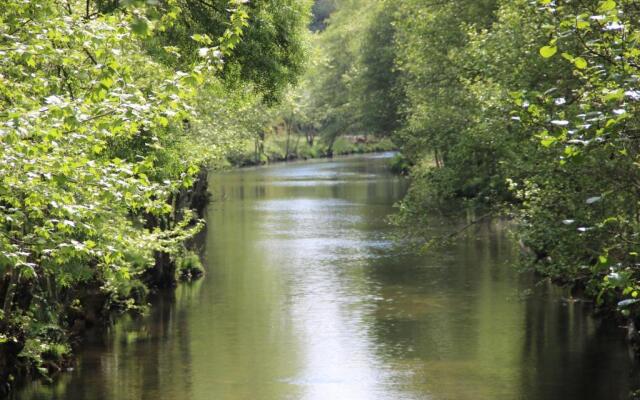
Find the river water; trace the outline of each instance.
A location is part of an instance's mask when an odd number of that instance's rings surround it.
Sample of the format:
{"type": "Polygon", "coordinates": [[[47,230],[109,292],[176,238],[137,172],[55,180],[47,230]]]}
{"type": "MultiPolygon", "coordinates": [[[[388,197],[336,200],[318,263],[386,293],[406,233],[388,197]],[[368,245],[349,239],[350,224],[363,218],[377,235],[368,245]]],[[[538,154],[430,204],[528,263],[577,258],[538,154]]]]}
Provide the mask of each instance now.
{"type": "MultiPolygon", "coordinates": [[[[209,206],[203,252],[208,275],[197,283],[180,286],[175,293],[157,297],[148,317],[122,319],[104,336],[91,338],[83,349],[76,368],[49,385],[34,382],[18,394],[18,399],[193,400],[375,400],[430,399],[439,400],[548,400],[625,399],[632,388],[638,387],[638,378],[620,327],[591,318],[588,303],[569,301],[561,290],[515,271],[517,252],[505,229],[495,223],[479,226],[446,248],[424,255],[413,254],[394,242],[386,218],[406,190],[406,181],[387,172],[389,153],[307,163],[297,163],[211,174],[210,185],[215,201],[209,206]]],[[[450,232],[452,227],[434,218],[434,232],[450,232]]]]}

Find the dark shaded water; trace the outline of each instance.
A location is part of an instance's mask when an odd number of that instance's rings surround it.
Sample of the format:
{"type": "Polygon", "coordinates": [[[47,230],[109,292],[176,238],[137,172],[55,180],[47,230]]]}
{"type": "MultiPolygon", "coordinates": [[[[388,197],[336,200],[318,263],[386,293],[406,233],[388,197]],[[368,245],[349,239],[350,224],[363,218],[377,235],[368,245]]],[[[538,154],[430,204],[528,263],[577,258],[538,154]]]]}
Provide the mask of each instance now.
{"type": "MultiPolygon", "coordinates": [[[[211,188],[217,201],[209,207],[205,250],[207,277],[196,284],[180,286],[175,294],[159,298],[149,316],[139,320],[123,319],[105,337],[93,339],[86,347],[75,370],[48,386],[34,383],[19,393],[18,399],[198,400],[221,399],[273,400],[290,399],[365,400],[388,399],[513,400],[624,399],[637,380],[621,328],[592,319],[585,303],[564,301],[562,291],[549,285],[537,285],[531,295],[525,295],[534,282],[511,269],[517,252],[501,225],[483,225],[447,249],[421,257],[394,247],[385,219],[404,192],[407,183],[386,172],[387,154],[309,163],[298,163],[212,175],[211,188]]],[[[448,231],[446,224],[433,229],[448,231]]]]}

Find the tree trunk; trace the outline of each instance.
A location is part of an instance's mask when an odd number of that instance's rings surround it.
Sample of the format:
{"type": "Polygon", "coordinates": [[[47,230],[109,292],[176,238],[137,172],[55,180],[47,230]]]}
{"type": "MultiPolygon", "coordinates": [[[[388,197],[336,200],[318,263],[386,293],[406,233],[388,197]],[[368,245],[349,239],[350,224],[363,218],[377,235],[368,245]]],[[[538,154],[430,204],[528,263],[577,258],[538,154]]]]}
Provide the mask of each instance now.
{"type": "Polygon", "coordinates": [[[287,137],[286,142],[285,156],[285,160],[288,160],[289,158],[289,153],[290,139],[291,131],[290,126],[285,120],[284,125],[285,123],[285,129],[287,137]]]}

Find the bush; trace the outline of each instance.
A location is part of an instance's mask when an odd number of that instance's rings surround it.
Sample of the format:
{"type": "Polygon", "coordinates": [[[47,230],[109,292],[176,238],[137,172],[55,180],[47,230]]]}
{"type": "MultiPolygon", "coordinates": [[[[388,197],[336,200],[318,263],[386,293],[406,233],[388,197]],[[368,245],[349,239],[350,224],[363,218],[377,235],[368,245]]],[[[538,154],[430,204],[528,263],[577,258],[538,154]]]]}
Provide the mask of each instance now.
{"type": "Polygon", "coordinates": [[[205,270],[199,256],[193,251],[188,251],[183,255],[178,257],[176,261],[177,267],[178,279],[182,281],[192,281],[200,278],[205,274],[205,270]]]}

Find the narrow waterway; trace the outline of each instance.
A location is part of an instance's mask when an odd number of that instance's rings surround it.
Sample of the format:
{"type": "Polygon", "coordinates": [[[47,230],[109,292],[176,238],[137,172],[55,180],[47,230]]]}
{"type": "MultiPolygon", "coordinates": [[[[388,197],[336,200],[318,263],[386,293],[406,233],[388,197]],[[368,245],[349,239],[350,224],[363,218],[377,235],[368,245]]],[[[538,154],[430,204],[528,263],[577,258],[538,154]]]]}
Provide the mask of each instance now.
{"type": "MultiPolygon", "coordinates": [[[[31,384],[18,394],[18,399],[192,400],[390,400],[413,399],[456,400],[572,400],[625,399],[638,380],[620,327],[591,318],[588,303],[566,301],[561,290],[514,272],[517,251],[504,228],[491,224],[479,227],[446,249],[426,255],[412,254],[394,244],[386,218],[406,189],[406,181],[387,172],[388,154],[240,170],[212,175],[209,183],[216,201],[208,207],[208,226],[203,246],[207,275],[198,283],[180,286],[175,294],[157,298],[149,316],[140,319],[124,318],[107,334],[88,342],[75,369],[51,385],[31,384]]],[[[436,222],[434,230],[451,231],[451,226],[436,222]]]]}

